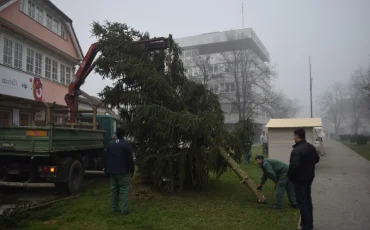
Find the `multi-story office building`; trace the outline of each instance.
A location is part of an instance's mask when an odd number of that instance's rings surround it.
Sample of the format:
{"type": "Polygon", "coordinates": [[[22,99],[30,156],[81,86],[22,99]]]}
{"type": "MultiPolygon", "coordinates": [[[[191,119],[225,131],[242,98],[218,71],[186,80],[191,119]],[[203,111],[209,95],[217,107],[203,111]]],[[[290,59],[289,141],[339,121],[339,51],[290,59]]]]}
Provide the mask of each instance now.
{"type": "MultiPolygon", "coordinates": [[[[229,55],[231,61],[235,52],[243,50],[243,54],[253,55],[253,67],[249,66],[247,71],[266,69],[267,67],[266,63],[270,61],[269,53],[255,33],[251,28],[230,31],[209,33],[200,35],[181,38],[176,39],[176,41],[184,51],[182,58],[188,73],[189,78],[207,85],[208,88],[219,95],[222,108],[225,114],[225,124],[231,129],[235,123],[239,121],[239,110],[235,105],[235,92],[237,89],[235,77],[231,76],[230,65],[234,64],[227,61],[229,55]]],[[[255,109],[256,112],[253,117],[254,122],[256,125],[257,137],[267,122],[269,117],[257,107],[255,109]]],[[[247,90],[255,93],[262,90],[257,87],[251,85],[247,90]]],[[[238,61],[234,58],[234,62],[238,61]]]]}

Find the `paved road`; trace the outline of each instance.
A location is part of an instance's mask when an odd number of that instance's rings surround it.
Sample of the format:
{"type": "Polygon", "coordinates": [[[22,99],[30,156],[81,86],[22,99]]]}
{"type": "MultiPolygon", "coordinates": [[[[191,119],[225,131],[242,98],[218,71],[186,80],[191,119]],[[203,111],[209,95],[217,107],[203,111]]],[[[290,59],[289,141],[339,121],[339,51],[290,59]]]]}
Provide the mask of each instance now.
{"type": "Polygon", "coordinates": [[[320,162],[316,168],[316,177],[312,189],[312,193],[314,209],[314,223],[315,229],[322,230],[336,230],[340,229],[353,230],[370,230],[370,162],[345,146],[338,142],[332,141],[325,141],[324,146],[328,155],[327,157],[322,157],[320,162]]]}

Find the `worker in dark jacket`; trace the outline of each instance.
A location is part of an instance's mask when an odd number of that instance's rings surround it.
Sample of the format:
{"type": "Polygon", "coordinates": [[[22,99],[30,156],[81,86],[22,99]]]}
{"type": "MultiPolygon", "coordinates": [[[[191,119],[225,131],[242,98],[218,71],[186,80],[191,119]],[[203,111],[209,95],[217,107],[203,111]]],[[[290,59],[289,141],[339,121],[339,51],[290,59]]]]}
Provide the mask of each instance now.
{"type": "Polygon", "coordinates": [[[314,146],[306,141],[306,137],[305,131],[302,127],[294,131],[294,139],[296,144],[293,147],[290,158],[290,163],[289,167],[288,176],[294,185],[294,187],[298,205],[300,209],[301,219],[301,229],[305,230],[309,230],[313,229],[313,211],[311,193],[311,187],[313,180],[315,176],[315,166],[319,161],[320,158],[314,146]]]}
{"type": "Polygon", "coordinates": [[[120,212],[125,215],[129,213],[128,204],[128,196],[130,180],[130,176],[133,176],[135,169],[132,149],[130,144],[123,139],[124,135],[124,130],[119,127],[116,132],[117,139],[111,141],[107,148],[106,173],[110,175],[111,191],[111,198],[112,210],[115,212],[119,212],[118,204],[119,202],[119,196],[121,193],[122,203],[123,201],[120,212]]]}
{"type": "Polygon", "coordinates": [[[268,178],[275,182],[274,186],[276,190],[276,203],[271,207],[275,209],[280,209],[283,201],[285,190],[287,191],[288,198],[290,203],[290,207],[297,208],[297,205],[294,190],[293,184],[289,180],[287,176],[289,166],[286,164],[280,161],[272,159],[265,159],[263,155],[258,155],[255,157],[256,163],[263,169],[263,173],[260,184],[257,186],[257,190],[261,191],[263,186],[268,178]]]}

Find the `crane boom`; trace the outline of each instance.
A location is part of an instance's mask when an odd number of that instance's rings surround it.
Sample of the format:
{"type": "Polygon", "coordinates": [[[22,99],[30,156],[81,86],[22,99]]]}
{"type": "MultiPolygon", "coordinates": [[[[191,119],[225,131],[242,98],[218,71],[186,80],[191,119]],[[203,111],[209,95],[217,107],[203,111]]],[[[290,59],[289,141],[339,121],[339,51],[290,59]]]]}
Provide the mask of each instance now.
{"type": "MultiPolygon", "coordinates": [[[[85,80],[90,73],[94,68],[96,66],[96,62],[93,61],[100,50],[98,44],[99,43],[93,43],[90,47],[83,60],[79,68],[76,73],[73,81],[69,84],[68,92],[65,96],[65,100],[69,111],[69,123],[75,123],[77,119],[78,107],[78,100],[80,93],[80,87],[84,84],[85,80]]],[[[142,40],[133,42],[133,48],[143,52],[147,51],[162,50],[168,49],[170,45],[169,42],[172,41],[168,38],[161,37],[159,38],[155,38],[146,40],[142,40]]],[[[169,37],[172,38],[171,34],[169,37]]]]}

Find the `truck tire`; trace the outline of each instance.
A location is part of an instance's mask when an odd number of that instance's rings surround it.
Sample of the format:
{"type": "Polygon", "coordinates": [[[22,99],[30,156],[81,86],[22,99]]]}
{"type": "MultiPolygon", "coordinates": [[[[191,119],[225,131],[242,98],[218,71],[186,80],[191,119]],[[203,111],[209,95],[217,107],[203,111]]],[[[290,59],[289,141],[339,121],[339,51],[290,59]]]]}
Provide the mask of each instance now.
{"type": "Polygon", "coordinates": [[[83,180],[84,172],[83,168],[80,162],[76,160],[75,160],[70,164],[67,182],[61,182],[55,183],[55,186],[57,190],[60,194],[67,195],[72,195],[78,192],[81,188],[83,180]]]}

